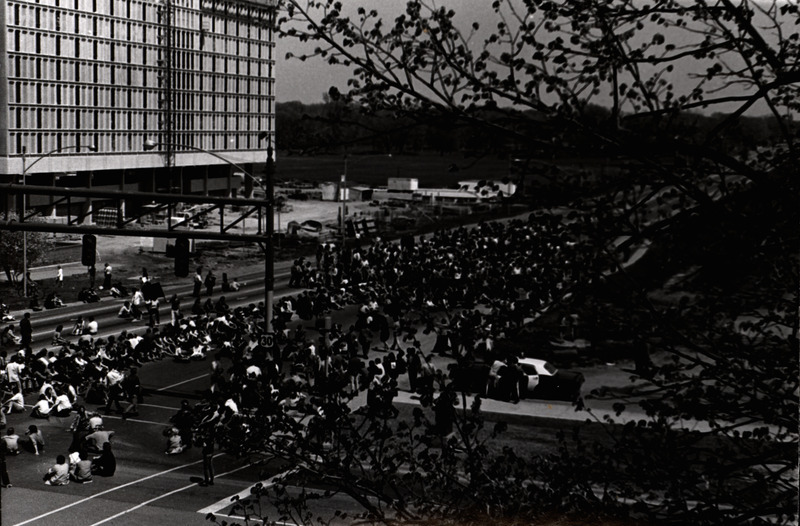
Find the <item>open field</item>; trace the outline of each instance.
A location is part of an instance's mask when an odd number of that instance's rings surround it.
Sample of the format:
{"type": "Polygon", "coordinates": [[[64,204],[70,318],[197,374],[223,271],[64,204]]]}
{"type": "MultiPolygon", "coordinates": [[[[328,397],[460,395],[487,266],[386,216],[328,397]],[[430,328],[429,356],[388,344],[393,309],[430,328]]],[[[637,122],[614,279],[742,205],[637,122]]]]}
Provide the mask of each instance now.
{"type": "MultiPolygon", "coordinates": [[[[456,153],[441,155],[434,153],[394,154],[390,157],[386,155],[359,154],[351,155],[348,160],[347,177],[350,183],[361,184],[369,186],[385,186],[389,177],[409,177],[419,179],[419,187],[447,187],[455,184],[462,180],[481,179],[497,179],[507,176],[509,171],[509,160],[492,157],[475,158],[456,153]]],[[[279,153],[276,164],[276,177],[278,183],[294,180],[301,180],[318,183],[338,181],[344,170],[344,155],[299,156],[279,153]]]]}

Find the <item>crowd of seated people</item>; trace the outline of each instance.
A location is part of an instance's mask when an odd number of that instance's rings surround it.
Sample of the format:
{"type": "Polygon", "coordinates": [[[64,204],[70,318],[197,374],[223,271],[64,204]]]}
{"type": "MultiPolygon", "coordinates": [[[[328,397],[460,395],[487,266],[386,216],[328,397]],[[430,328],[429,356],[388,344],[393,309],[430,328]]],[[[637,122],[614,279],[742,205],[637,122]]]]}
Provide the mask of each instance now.
{"type": "MultiPolygon", "coordinates": [[[[140,394],[130,384],[131,371],[147,362],[169,359],[180,362],[213,357],[211,383],[202,401],[193,409],[190,427],[201,437],[212,435],[220,445],[245,443],[260,418],[280,412],[310,410],[309,397],[350,396],[365,390],[371,411],[389,411],[399,375],[407,375],[412,390],[430,398],[442,373],[431,366],[431,353],[450,354],[459,359],[469,358],[477,346],[491,347],[491,342],[518,328],[558,298],[583,271],[597,266],[573,248],[575,241],[567,225],[533,218],[527,221],[492,222],[440,232],[413,243],[392,243],[378,239],[368,246],[342,252],[328,244],[318,253],[316,265],[300,257],[292,269],[292,286],[306,289],[277,303],[274,320],[275,346],[264,348],[257,337],[263,333],[263,304],[231,308],[224,297],[197,299],[188,311],[173,317],[174,322],[148,328],[142,336],[126,331],[106,339],[86,336],[75,343],[60,341],[61,349],[26,357],[26,381],[37,391],[50,382],[52,388],[40,393],[36,411],[40,419],[65,410],[67,401],[74,407],[81,396],[86,404],[105,404],[106,410],[131,413],[140,394]],[[357,320],[347,328],[326,322],[328,313],[349,304],[359,305],[357,320]],[[436,332],[435,346],[423,350],[415,331],[436,332]],[[291,322],[318,320],[317,333],[311,333],[291,322]],[[386,354],[371,360],[369,352],[375,337],[386,354]],[[221,357],[230,361],[226,371],[221,365],[221,357]]],[[[141,291],[135,289],[132,299],[124,302],[117,315],[135,320],[143,315],[141,291]]],[[[177,431],[169,430],[167,451],[177,455],[188,447],[186,433],[176,426],[177,431]]],[[[234,290],[235,279],[224,288],[234,290]]]]}

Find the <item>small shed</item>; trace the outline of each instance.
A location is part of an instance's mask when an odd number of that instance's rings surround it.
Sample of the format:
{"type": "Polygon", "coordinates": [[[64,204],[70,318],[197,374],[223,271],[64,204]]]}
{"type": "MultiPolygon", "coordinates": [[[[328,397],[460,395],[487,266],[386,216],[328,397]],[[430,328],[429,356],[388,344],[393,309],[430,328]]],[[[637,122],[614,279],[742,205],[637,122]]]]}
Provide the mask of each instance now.
{"type": "Polygon", "coordinates": [[[391,191],[416,191],[418,188],[418,178],[409,178],[389,177],[388,180],[388,189],[391,191]]]}
{"type": "MultiPolygon", "coordinates": [[[[320,186],[322,195],[321,196],[322,201],[339,201],[339,183],[323,183],[320,186]]],[[[348,199],[350,194],[349,189],[344,189],[344,198],[348,199]]]]}
{"type": "Polygon", "coordinates": [[[348,188],[349,200],[354,201],[368,201],[372,200],[373,193],[373,189],[368,187],[359,186],[355,187],[348,188]]]}

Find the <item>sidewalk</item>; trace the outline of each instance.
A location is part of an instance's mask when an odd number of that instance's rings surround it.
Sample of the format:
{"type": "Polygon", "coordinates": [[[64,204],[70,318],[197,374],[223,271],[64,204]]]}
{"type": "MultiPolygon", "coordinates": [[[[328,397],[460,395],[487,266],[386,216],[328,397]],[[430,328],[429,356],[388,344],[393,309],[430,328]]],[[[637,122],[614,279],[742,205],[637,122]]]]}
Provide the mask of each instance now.
{"type": "MultiPolygon", "coordinates": [[[[502,415],[510,417],[554,419],[576,422],[588,421],[608,424],[611,420],[618,425],[624,425],[631,422],[648,421],[649,418],[640,407],[631,404],[618,417],[613,408],[602,406],[612,404],[591,400],[585,401],[586,408],[578,411],[570,402],[524,399],[517,404],[481,397],[481,412],[486,415],[502,415]]],[[[708,433],[713,430],[707,421],[679,420],[674,424],[674,428],[692,432],[708,433]]],[[[413,394],[406,390],[399,390],[394,400],[394,404],[420,406],[419,395],[413,394]]],[[[348,404],[353,411],[366,406],[366,391],[363,391],[348,404]]],[[[762,423],[748,423],[736,428],[740,432],[749,431],[766,426],[762,423]]],[[[475,399],[475,395],[466,395],[467,408],[472,406],[475,399]]],[[[460,395],[456,410],[462,410],[460,395]]],[[[767,426],[774,432],[778,431],[771,426],[767,426]]]]}
{"type": "MultiPolygon", "coordinates": [[[[29,267],[29,271],[32,279],[37,282],[43,280],[51,280],[56,279],[58,264],[50,264],[36,267],[29,267]]],[[[88,274],[88,268],[82,265],[80,261],[60,263],[65,277],[83,274],[88,274]]],[[[8,282],[5,273],[0,273],[0,282],[8,282]]]]}

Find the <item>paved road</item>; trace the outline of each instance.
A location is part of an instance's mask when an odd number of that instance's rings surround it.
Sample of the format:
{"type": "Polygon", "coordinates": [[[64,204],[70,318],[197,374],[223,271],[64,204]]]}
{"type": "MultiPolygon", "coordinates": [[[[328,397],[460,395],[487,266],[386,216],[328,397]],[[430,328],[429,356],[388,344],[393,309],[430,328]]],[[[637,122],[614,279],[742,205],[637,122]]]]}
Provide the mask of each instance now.
{"type": "Polygon", "coordinates": [[[106,428],[117,432],[113,440],[118,461],[117,474],[111,478],[98,478],[90,485],[71,484],[65,487],[49,487],[42,483],[41,476],[54,461],[55,455],[66,452],[71,436],[66,430],[71,419],[52,418],[48,421],[35,420],[25,415],[10,415],[9,424],[22,431],[31,423],[36,423],[44,431],[47,443],[46,452],[39,457],[27,452],[7,460],[13,487],[2,491],[3,525],[39,524],[78,525],[110,524],[121,525],[146,524],[200,524],[204,522],[199,510],[245,489],[258,480],[262,466],[221,453],[215,460],[218,478],[214,487],[200,487],[191,479],[202,475],[200,451],[193,449],[177,457],[163,454],[165,441],[161,434],[170,416],[176,412],[183,397],[195,397],[197,391],[208,387],[207,362],[182,363],[163,362],[145,365],[141,371],[142,380],[149,393],[140,408],[140,416],[124,421],[114,415],[105,417],[106,428]]]}
{"type": "MultiPolygon", "coordinates": [[[[208,362],[177,363],[165,361],[142,366],[140,374],[148,394],[137,418],[124,421],[112,415],[106,417],[106,427],[117,432],[114,442],[119,464],[117,475],[109,479],[98,478],[90,485],[71,484],[60,488],[45,486],[40,477],[59,453],[66,453],[71,435],[65,431],[70,419],[35,420],[26,415],[10,415],[8,424],[21,433],[32,423],[40,425],[46,435],[47,447],[45,455],[37,457],[27,452],[8,459],[8,466],[14,488],[2,489],[2,525],[74,525],[207,524],[203,517],[210,512],[220,515],[230,512],[230,498],[235,495],[246,495],[251,485],[286,470],[288,466],[258,462],[259,459],[237,459],[221,453],[215,460],[218,475],[214,487],[199,487],[193,478],[202,475],[200,452],[194,449],[177,456],[166,456],[163,452],[165,441],[161,433],[185,396],[189,399],[208,386],[208,362]]],[[[52,330],[58,322],[69,328],[76,315],[95,315],[100,323],[101,335],[118,334],[122,328],[143,330],[144,326],[117,319],[115,314],[122,300],[105,299],[98,304],[69,306],[63,309],[33,313],[34,339],[42,345],[49,343],[52,330]]],[[[482,405],[485,412],[524,417],[567,420],[602,419],[606,415],[613,416],[609,402],[591,401],[592,413],[577,412],[570,403],[526,400],[517,405],[486,399],[482,405]]],[[[240,273],[250,284],[230,300],[232,304],[259,301],[263,296],[263,269],[257,269],[250,276],[240,273]]],[[[605,370],[583,371],[587,378],[587,387],[607,383],[610,374],[617,381],[625,381],[628,375],[615,366],[605,370]]],[[[288,265],[277,264],[276,297],[297,292],[286,287],[288,265]]],[[[176,292],[187,298],[191,285],[187,279],[185,284],[164,287],[168,296],[176,292]]],[[[401,384],[397,404],[418,404],[407,390],[407,385],[401,384]]],[[[335,321],[346,323],[353,318],[353,307],[335,315],[335,321]]],[[[628,411],[624,420],[644,418],[641,413],[628,411]]],[[[448,359],[435,357],[435,365],[444,369],[448,359]]],[[[328,505],[346,508],[348,503],[338,501],[328,505]]],[[[168,308],[165,304],[161,319],[168,320],[168,308]]],[[[364,403],[363,397],[354,401],[354,408],[364,403]]],[[[430,349],[433,342],[423,342],[423,348],[430,349]]],[[[696,423],[687,422],[687,427],[696,427],[696,423]]]]}

